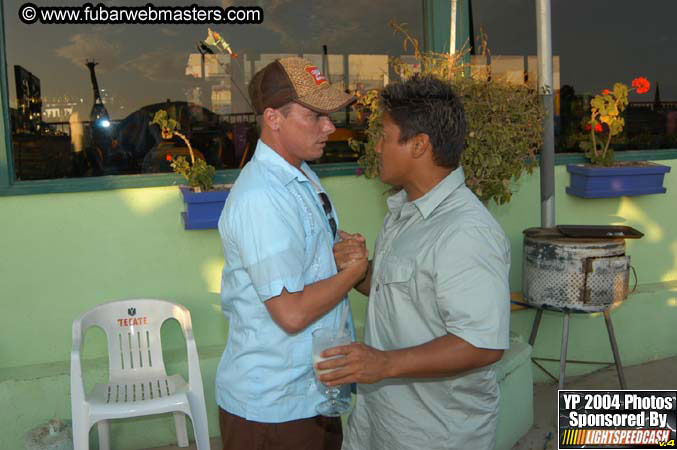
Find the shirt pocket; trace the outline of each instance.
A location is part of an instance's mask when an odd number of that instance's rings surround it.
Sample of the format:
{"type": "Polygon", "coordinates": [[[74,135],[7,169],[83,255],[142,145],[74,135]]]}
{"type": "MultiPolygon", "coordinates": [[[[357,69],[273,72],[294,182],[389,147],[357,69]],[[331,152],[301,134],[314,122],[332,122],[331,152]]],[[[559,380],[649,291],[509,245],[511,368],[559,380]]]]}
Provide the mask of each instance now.
{"type": "Polygon", "coordinates": [[[387,255],[383,260],[380,280],[384,290],[388,293],[395,295],[402,294],[410,297],[410,291],[413,281],[413,277],[415,266],[415,262],[408,258],[391,255],[387,255]]]}

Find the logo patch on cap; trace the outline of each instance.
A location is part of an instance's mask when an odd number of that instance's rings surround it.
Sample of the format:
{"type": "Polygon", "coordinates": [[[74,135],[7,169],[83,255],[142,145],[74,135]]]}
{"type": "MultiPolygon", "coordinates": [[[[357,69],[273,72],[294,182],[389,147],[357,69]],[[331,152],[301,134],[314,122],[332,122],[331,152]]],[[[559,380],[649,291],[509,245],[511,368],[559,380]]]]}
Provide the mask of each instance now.
{"type": "Polygon", "coordinates": [[[320,85],[324,83],[327,83],[328,81],[325,77],[320,71],[317,66],[305,66],[304,70],[312,76],[314,80],[316,85],[320,85]]]}

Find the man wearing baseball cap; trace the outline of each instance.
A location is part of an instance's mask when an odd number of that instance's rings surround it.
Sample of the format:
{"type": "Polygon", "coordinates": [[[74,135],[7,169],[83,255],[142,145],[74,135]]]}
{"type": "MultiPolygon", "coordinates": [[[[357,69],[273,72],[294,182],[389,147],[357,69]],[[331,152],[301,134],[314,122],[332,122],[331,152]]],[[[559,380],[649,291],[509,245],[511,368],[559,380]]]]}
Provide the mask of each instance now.
{"type": "Polygon", "coordinates": [[[228,341],[216,374],[216,396],[220,411],[220,427],[224,450],[339,450],[343,435],[339,418],[319,417],[315,407],[325,399],[315,383],[311,354],[312,330],[321,327],[338,327],[343,309],[349,307],[346,294],[366,273],[368,255],[338,273],[332,254],[338,228],[337,214],[318,178],[306,162],[321,158],[328,136],[336,130],[327,114],[345,107],[356,99],[333,87],[313,63],[298,57],[277,59],[255,74],[249,85],[249,96],[261,122],[261,135],[252,160],[244,167],[232,189],[220,218],[218,226],[226,262],[222,275],[222,308],[229,321],[228,341]]]}

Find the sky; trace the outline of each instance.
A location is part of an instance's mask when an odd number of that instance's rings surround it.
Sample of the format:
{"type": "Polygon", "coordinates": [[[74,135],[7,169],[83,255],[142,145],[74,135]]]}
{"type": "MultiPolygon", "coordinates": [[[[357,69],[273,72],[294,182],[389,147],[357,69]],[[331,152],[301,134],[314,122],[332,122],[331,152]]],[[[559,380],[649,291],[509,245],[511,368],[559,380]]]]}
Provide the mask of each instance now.
{"type": "MultiPolygon", "coordinates": [[[[92,91],[85,60],[94,58],[98,61],[97,72],[99,86],[115,97],[120,110],[112,111],[113,119],[120,119],[142,106],[167,100],[185,100],[187,91],[196,83],[184,74],[188,55],[195,52],[195,42],[206,38],[207,25],[25,25],[18,20],[17,11],[24,0],[2,0],[4,12],[10,98],[15,99],[13,65],[19,64],[40,78],[43,96],[53,97],[63,95],[82,98],[91,107],[92,91]]],[[[661,99],[677,101],[677,25],[677,0],[647,0],[643,2],[624,0],[551,0],[553,54],[559,55],[561,83],[573,85],[577,93],[597,92],[619,81],[629,84],[634,77],[643,76],[652,81],[652,91],[642,96],[632,96],[632,100],[652,101],[656,82],[660,83],[661,99]]],[[[402,39],[387,25],[390,19],[407,23],[413,34],[422,40],[421,3],[417,0],[197,0],[199,5],[260,5],[265,11],[264,23],[259,25],[214,25],[210,26],[223,35],[236,53],[321,53],[323,44],[328,46],[329,53],[386,54],[402,54],[402,39]]],[[[475,32],[483,28],[488,36],[489,47],[494,55],[536,55],[536,25],[534,0],[472,0],[475,32]]],[[[103,3],[119,6],[144,5],[148,0],[114,0],[103,3]]],[[[83,3],[61,0],[35,1],[41,5],[72,6],[83,3]]],[[[179,1],[155,1],[166,6],[187,4],[179,1]]]]}
{"type": "MultiPolygon", "coordinates": [[[[551,0],[552,34],[552,54],[560,56],[561,85],[573,85],[577,93],[596,93],[603,89],[612,87],[614,82],[630,83],[634,77],[645,76],[652,84],[652,89],[648,94],[631,96],[631,100],[644,101],[653,101],[655,84],[659,82],[661,99],[677,101],[677,0],[646,0],[641,2],[626,0],[551,0]]],[[[481,26],[488,34],[488,44],[492,54],[537,54],[535,0],[472,0],[475,33],[479,32],[481,26]]]]}

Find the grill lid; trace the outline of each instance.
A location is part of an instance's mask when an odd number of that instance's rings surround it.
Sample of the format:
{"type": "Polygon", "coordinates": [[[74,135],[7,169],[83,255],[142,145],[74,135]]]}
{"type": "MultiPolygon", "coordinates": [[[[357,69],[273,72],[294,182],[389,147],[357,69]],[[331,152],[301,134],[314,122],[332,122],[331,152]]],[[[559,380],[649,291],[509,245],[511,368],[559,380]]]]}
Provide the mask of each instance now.
{"type": "Polygon", "coordinates": [[[557,228],[560,233],[567,237],[576,238],[586,238],[609,239],[621,238],[630,239],[638,239],[644,236],[644,234],[633,228],[628,226],[606,225],[558,225],[557,228]]]}
{"type": "Polygon", "coordinates": [[[628,239],[638,239],[645,235],[634,228],[627,226],[605,225],[558,225],[551,228],[534,227],[523,230],[524,235],[529,238],[552,240],[574,240],[583,239],[592,241],[597,240],[628,239]]]}

